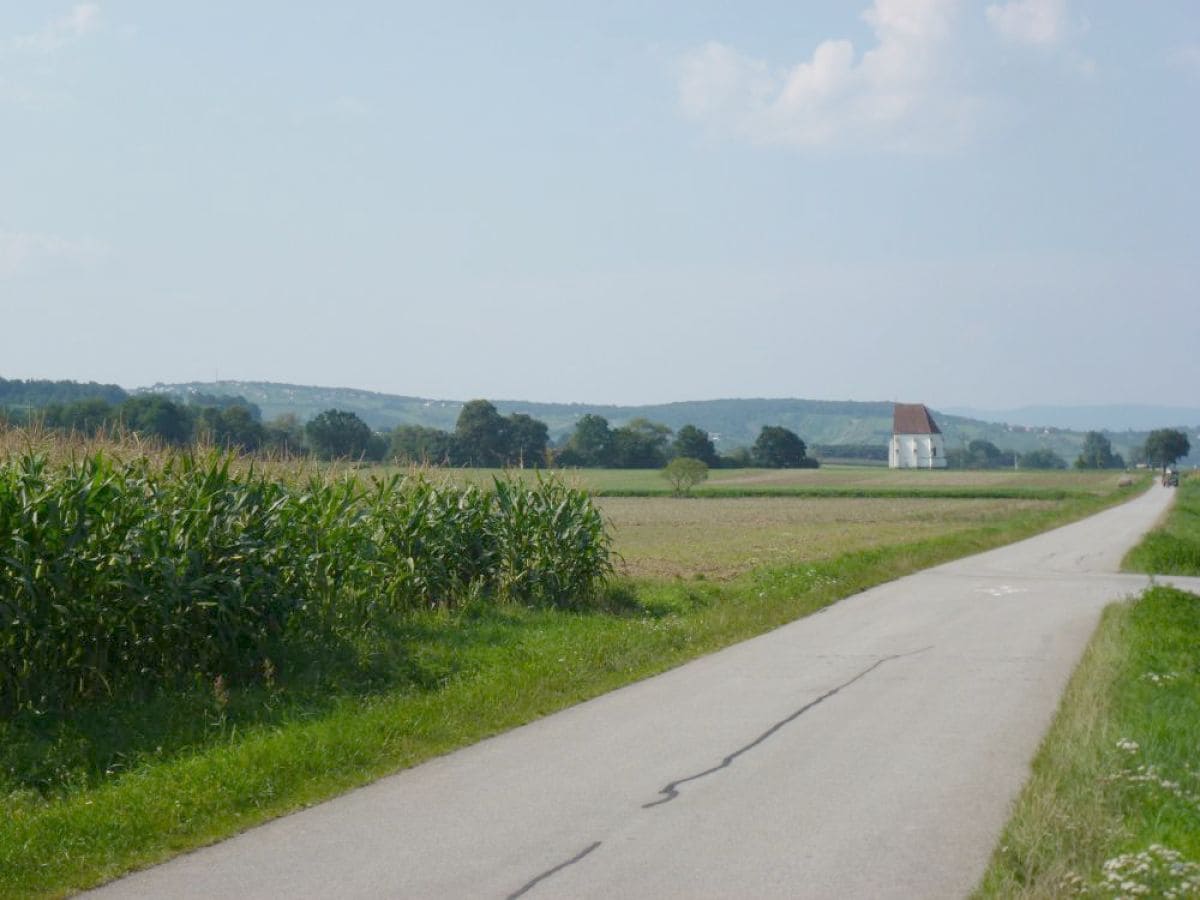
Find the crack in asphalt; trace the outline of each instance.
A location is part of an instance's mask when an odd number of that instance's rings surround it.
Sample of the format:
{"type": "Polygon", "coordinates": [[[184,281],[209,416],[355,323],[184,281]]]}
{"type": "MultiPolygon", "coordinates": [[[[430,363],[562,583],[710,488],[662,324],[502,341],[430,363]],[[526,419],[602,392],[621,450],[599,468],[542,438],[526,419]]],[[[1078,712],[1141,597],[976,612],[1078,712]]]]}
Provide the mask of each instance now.
{"type": "MultiPolygon", "coordinates": [[[[696,774],[670,782],[659,793],[664,795],[661,799],[644,804],[641,808],[646,809],[667,803],[679,796],[678,788],[682,785],[705,777],[728,767],[740,756],[759,746],[786,726],[813,708],[866,676],[884,664],[899,659],[920,654],[932,649],[932,645],[917,650],[882,657],[849,679],[826,692],[777,722],[752,741],[727,756],[717,765],[696,774]]],[[[526,894],[543,881],[580,861],[601,846],[602,842],[596,841],[568,860],[543,872],[509,895],[505,900],[514,900],[526,894]]]]}
{"type": "Polygon", "coordinates": [[[538,884],[562,870],[577,863],[601,846],[602,842],[598,841],[593,843],[571,858],[562,863],[543,872],[528,882],[515,892],[507,896],[506,900],[513,900],[526,894],[538,884]]]}
{"type": "Polygon", "coordinates": [[[682,785],[708,776],[729,767],[740,756],[759,746],[789,724],[813,708],[866,676],[884,664],[898,659],[919,654],[931,650],[932,645],[914,651],[882,657],[850,679],[834,687],[774,724],[755,739],[727,756],[718,764],[701,772],[670,782],[658,792],[664,796],[657,800],[644,804],[642,808],[647,809],[668,803],[679,796],[678,788],[682,785]]]}

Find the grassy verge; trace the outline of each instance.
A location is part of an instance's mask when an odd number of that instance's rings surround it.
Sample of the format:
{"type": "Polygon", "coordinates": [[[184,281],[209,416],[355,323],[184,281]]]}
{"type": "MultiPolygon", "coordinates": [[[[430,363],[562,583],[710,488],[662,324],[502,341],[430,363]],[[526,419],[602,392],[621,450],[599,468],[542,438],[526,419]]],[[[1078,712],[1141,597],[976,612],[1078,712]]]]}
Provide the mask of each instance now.
{"type": "Polygon", "coordinates": [[[279,660],[281,676],[242,690],[201,682],[184,695],[148,696],[51,722],[17,718],[0,726],[0,796],[5,796],[0,831],[0,896],[57,895],[88,886],[221,837],[646,676],[813,612],[849,594],[940,562],[1001,545],[1096,511],[1125,497],[1079,497],[1047,509],[1028,510],[950,535],[844,554],[833,559],[756,570],[729,581],[625,582],[614,587],[601,610],[566,611],[474,604],[452,612],[414,613],[354,652],[288,679],[288,660],[279,660]]]}
{"type": "Polygon", "coordinates": [[[1082,662],[1069,684],[1055,721],[1034,762],[1032,777],[1024,790],[976,897],[1200,897],[1200,770],[1195,749],[1200,745],[1200,597],[1160,586],[1139,599],[1108,608],[1082,662]]]}
{"type": "Polygon", "coordinates": [[[1176,490],[1177,496],[1165,523],[1152,531],[1126,556],[1123,565],[1125,570],[1159,574],[1200,575],[1200,478],[1192,477],[1184,480],[1176,490]]]}

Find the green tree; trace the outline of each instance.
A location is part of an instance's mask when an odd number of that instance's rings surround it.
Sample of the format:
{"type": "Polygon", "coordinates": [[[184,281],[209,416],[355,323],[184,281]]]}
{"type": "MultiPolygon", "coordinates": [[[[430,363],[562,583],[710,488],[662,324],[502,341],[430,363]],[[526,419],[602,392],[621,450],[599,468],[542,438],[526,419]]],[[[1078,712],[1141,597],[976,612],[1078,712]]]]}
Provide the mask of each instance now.
{"type": "Polygon", "coordinates": [[[752,455],[756,465],[768,468],[816,468],[817,462],[807,457],[807,449],[803,440],[789,429],[779,426],[763,426],[752,450],[752,455]]]}
{"type": "Polygon", "coordinates": [[[983,439],[976,439],[970,441],[964,450],[947,454],[947,459],[956,467],[974,469],[1006,468],[1013,466],[1015,454],[1011,451],[1002,450],[993,443],[983,439]]]}
{"type": "Polygon", "coordinates": [[[264,425],[263,432],[263,446],[275,452],[290,455],[302,454],[306,452],[304,427],[294,413],[284,413],[264,425]]]}
{"type": "Polygon", "coordinates": [[[123,402],[118,410],[121,423],[130,430],[141,435],[152,436],[172,444],[184,444],[191,441],[193,434],[193,418],[189,409],[161,395],[147,394],[133,397],[123,402]]]}
{"type": "Polygon", "coordinates": [[[391,432],[390,452],[392,456],[402,463],[424,465],[448,465],[452,463],[454,451],[454,436],[443,430],[415,425],[399,425],[391,432]]]}
{"type": "Polygon", "coordinates": [[[678,430],[672,445],[672,452],[675,457],[691,458],[702,461],[707,466],[711,467],[717,465],[718,459],[714,444],[707,432],[691,424],[686,424],[678,430]]]}
{"type": "Polygon", "coordinates": [[[1019,459],[1021,468],[1034,469],[1067,469],[1067,462],[1051,449],[1039,448],[1021,455],[1019,459]]]}
{"type": "Polygon", "coordinates": [[[53,405],[46,407],[44,421],[47,426],[92,436],[111,427],[117,421],[118,415],[117,408],[102,398],[91,398],[63,405],[53,405]]]}
{"type": "Polygon", "coordinates": [[[667,447],[671,433],[670,427],[639,417],[612,432],[612,447],[609,465],[618,468],[659,468],[665,464],[667,447]]]}
{"type": "Polygon", "coordinates": [[[559,457],[560,463],[564,465],[576,465],[586,467],[601,467],[610,465],[612,456],[613,435],[608,422],[604,417],[592,414],[586,414],[579,419],[565,447],[559,457]]]}
{"type": "Polygon", "coordinates": [[[699,459],[684,457],[675,457],[661,471],[662,476],[671,484],[673,492],[676,496],[682,496],[690,493],[691,488],[707,479],[709,469],[708,465],[699,459]]]}
{"type": "Polygon", "coordinates": [[[523,413],[513,413],[508,418],[508,463],[525,467],[540,467],[544,464],[549,440],[547,424],[523,413]]]}
{"type": "Polygon", "coordinates": [[[372,434],[370,428],[355,413],[330,408],[306,423],[305,432],[308,444],[314,454],[323,459],[363,458],[367,453],[372,434]]]}
{"type": "Polygon", "coordinates": [[[746,468],[752,466],[754,462],[752,451],[748,448],[743,446],[733,448],[730,452],[721,456],[719,460],[719,466],[726,468],[746,468]]]}
{"type": "Polygon", "coordinates": [[[1090,431],[1085,434],[1083,448],[1074,465],[1078,469],[1097,469],[1124,468],[1124,460],[1118,455],[1113,453],[1110,440],[1101,433],[1096,431],[1090,431]]]}
{"type": "Polygon", "coordinates": [[[1191,449],[1187,435],[1182,431],[1174,429],[1156,429],[1149,434],[1144,445],[1144,453],[1147,460],[1150,464],[1160,466],[1165,471],[1168,466],[1172,465],[1179,459],[1188,455],[1191,449]]]}
{"type": "Polygon", "coordinates": [[[241,405],[230,405],[222,408],[214,407],[206,407],[200,410],[197,427],[205,432],[208,439],[218,446],[248,452],[253,452],[261,447],[265,438],[265,430],[249,408],[241,405]]]}
{"type": "Polygon", "coordinates": [[[492,467],[505,465],[509,458],[509,423],[488,400],[478,399],[464,404],[457,420],[454,435],[457,461],[469,466],[492,467]]]}

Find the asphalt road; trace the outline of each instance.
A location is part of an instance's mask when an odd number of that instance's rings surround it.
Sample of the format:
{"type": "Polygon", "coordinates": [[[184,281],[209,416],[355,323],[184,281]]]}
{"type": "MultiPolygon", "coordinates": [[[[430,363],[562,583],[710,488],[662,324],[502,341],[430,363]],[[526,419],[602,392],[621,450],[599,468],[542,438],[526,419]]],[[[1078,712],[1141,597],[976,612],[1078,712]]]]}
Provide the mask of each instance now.
{"type": "MultiPolygon", "coordinates": [[[[1146,587],[1148,577],[1115,574],[1121,556],[1164,511],[1172,492],[1159,487],[1121,507],[1033,539],[920,573],[846,599],[824,612],[233,838],[110,885],[96,893],[103,897],[409,897],[438,898],[962,897],[978,882],[1067,680],[1106,603],[1146,587]]],[[[1197,590],[1200,579],[1161,579],[1197,590]]]]}

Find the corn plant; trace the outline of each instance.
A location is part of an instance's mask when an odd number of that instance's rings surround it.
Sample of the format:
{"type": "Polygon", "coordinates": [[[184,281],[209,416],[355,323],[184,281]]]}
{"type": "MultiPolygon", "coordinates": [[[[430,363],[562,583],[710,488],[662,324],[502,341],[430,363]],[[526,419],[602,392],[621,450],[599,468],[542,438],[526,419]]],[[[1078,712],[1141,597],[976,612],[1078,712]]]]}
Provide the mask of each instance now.
{"type": "Polygon", "coordinates": [[[603,519],[585,494],[549,479],[532,486],[497,478],[492,491],[436,484],[418,475],[365,482],[351,477],[282,481],[252,469],[231,469],[232,457],[213,452],[119,461],[101,452],[52,465],[44,454],[28,452],[0,463],[0,712],[76,703],[92,697],[190,677],[253,677],[278,643],[312,647],[331,636],[350,639],[419,607],[456,605],[467,597],[550,605],[586,602],[610,571],[610,541],[603,519]]]}

